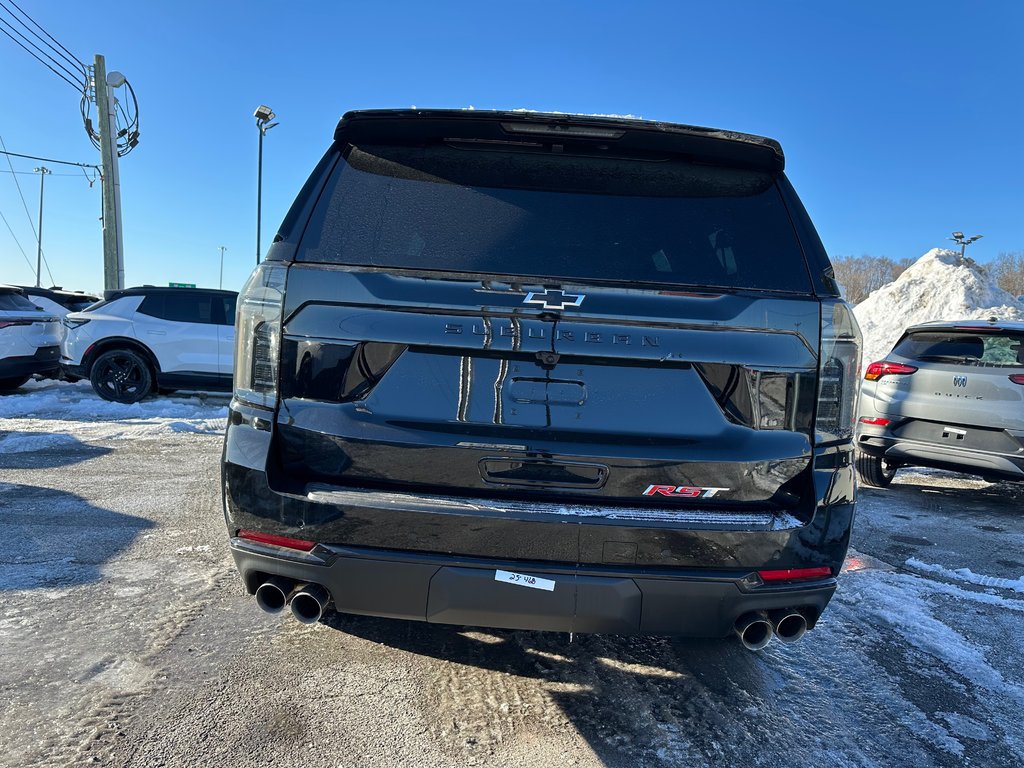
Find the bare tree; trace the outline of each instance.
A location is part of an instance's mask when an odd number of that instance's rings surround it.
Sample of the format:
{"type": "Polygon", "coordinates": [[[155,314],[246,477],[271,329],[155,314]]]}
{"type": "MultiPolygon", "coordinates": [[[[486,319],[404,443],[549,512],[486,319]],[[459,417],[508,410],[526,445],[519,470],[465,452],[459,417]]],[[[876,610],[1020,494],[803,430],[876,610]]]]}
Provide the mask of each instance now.
{"type": "Polygon", "coordinates": [[[837,280],[844,288],[847,300],[852,304],[860,303],[874,290],[894,280],[914,263],[914,259],[908,258],[895,261],[887,257],[864,255],[858,257],[850,256],[840,256],[831,258],[837,280]]]}
{"type": "Polygon", "coordinates": [[[1001,252],[991,265],[990,268],[1000,287],[1017,297],[1024,296],[1024,251],[1016,251],[1012,252],[1001,252]]]}

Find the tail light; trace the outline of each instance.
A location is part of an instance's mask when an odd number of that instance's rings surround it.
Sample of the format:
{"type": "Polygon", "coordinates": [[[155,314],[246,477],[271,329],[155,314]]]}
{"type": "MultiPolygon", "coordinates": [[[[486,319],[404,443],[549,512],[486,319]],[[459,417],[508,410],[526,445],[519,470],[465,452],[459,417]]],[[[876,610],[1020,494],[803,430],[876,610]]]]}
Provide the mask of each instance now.
{"type": "Polygon", "coordinates": [[[862,417],[859,419],[860,423],[877,426],[886,426],[890,424],[892,420],[881,417],[862,417]]]}
{"type": "Polygon", "coordinates": [[[832,569],[826,566],[795,569],[765,570],[759,570],[758,573],[762,580],[766,582],[781,582],[807,580],[827,578],[832,575],[832,569]]]}
{"type": "Polygon", "coordinates": [[[26,326],[31,326],[34,321],[30,320],[0,320],[0,329],[9,327],[26,326]]]}
{"type": "Polygon", "coordinates": [[[316,542],[271,534],[264,533],[250,530],[240,529],[237,533],[238,538],[260,543],[269,544],[273,545],[301,551],[309,552],[316,546],[316,542]]]}
{"type": "Polygon", "coordinates": [[[236,348],[234,378],[234,393],[236,398],[251,404],[271,409],[276,405],[281,331],[281,319],[286,271],[286,267],[270,262],[264,262],[255,269],[239,295],[236,323],[236,348]]]}
{"type": "Polygon", "coordinates": [[[865,373],[865,379],[871,381],[875,381],[886,375],[907,375],[912,374],[918,370],[918,367],[893,362],[883,361],[870,363],[865,373]]]}
{"type": "Polygon", "coordinates": [[[1024,374],[1013,374],[1008,377],[1010,381],[1016,384],[1024,385],[1024,374]]]}
{"type": "Polygon", "coordinates": [[[816,443],[822,443],[851,439],[853,435],[855,407],[859,377],[861,335],[853,314],[844,301],[822,303],[821,346],[818,374],[818,395],[815,420],[816,443]]]}

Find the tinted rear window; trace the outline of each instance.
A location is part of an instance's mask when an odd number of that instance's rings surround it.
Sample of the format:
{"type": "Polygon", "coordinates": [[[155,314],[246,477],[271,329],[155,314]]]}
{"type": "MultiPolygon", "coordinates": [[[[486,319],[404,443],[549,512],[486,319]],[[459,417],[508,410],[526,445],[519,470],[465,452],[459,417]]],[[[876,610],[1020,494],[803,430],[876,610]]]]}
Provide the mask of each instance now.
{"type": "Polygon", "coordinates": [[[974,366],[1019,367],[1024,365],[1024,333],[1002,333],[998,334],[951,330],[920,332],[907,335],[894,348],[894,353],[908,359],[923,362],[939,362],[974,366]]]}
{"type": "Polygon", "coordinates": [[[772,173],[706,166],[672,160],[646,161],[442,147],[350,147],[333,172],[303,238],[298,259],[304,261],[470,273],[762,289],[805,292],[810,290],[808,270],[772,173]]]}
{"type": "Polygon", "coordinates": [[[35,311],[38,307],[20,293],[5,291],[0,293],[0,310],[9,311],[35,311]]]}
{"type": "Polygon", "coordinates": [[[210,324],[214,322],[213,313],[213,306],[211,296],[207,294],[197,294],[183,291],[179,293],[160,293],[150,294],[146,296],[137,311],[150,316],[175,322],[198,323],[210,324]]]}

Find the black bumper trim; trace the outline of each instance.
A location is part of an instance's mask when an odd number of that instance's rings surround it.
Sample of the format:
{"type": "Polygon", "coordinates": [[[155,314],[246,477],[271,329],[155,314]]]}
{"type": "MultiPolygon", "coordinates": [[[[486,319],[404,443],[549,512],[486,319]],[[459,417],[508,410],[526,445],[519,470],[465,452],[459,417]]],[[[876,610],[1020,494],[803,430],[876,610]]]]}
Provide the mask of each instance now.
{"type": "Polygon", "coordinates": [[[754,586],[747,571],[719,571],[700,574],[694,570],[667,572],[473,560],[445,556],[321,547],[311,553],[327,562],[321,565],[272,552],[236,538],[231,540],[231,552],[248,590],[252,592],[266,576],[275,575],[301,582],[321,583],[330,592],[335,608],[341,612],[447,624],[564,632],[727,637],[739,616],[750,611],[780,608],[803,608],[812,625],[830,600],[836,587],[835,579],[779,586],[754,586]],[[496,568],[553,580],[554,590],[534,589],[495,580],[496,568]]]}

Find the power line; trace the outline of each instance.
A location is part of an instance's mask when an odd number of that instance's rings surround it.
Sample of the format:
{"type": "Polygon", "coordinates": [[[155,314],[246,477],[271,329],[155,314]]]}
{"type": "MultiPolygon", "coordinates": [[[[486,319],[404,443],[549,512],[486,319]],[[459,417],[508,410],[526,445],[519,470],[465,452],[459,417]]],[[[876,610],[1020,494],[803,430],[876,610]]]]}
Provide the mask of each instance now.
{"type": "MultiPolygon", "coordinates": [[[[88,71],[87,66],[51,35],[13,0],[7,0],[23,17],[27,19],[51,41],[56,44],[57,48],[44,40],[36,32],[32,32],[36,37],[44,42],[49,48],[66,61],[79,69],[84,77],[88,77],[88,71]]],[[[0,1],[0,7],[3,7],[13,18],[14,14],[0,1]]],[[[23,22],[19,22],[24,26],[28,28],[23,22]]]]}
{"type": "MultiPolygon", "coordinates": [[[[34,53],[6,30],[0,27],[0,31],[8,37],[51,71],[78,91],[82,91],[82,84],[77,84],[73,80],[55,69],[43,59],[34,53]]],[[[0,23],[1,21],[13,30],[14,28],[2,19],[0,19],[0,23]]]]}
{"type": "MultiPolygon", "coordinates": [[[[0,149],[2,149],[5,155],[20,197],[34,237],[38,239],[38,235],[19,182],[13,168],[10,157],[6,152],[6,147],[1,135],[0,137],[0,149]]],[[[51,284],[55,284],[53,277],[44,254],[41,253],[43,262],[50,277],[51,284]]]]}
{"type": "MultiPolygon", "coordinates": [[[[72,71],[61,61],[55,58],[47,51],[43,49],[21,31],[4,18],[0,18],[0,21],[12,31],[26,43],[31,46],[48,61],[60,69],[74,82],[80,77],[84,80],[84,73],[72,71]]],[[[12,14],[9,9],[0,2],[0,9],[5,11],[17,22],[31,33],[38,39],[45,44],[47,43],[12,14]]]]}
{"type": "MultiPolygon", "coordinates": [[[[0,173],[20,175],[37,175],[33,172],[25,171],[15,171],[0,169],[0,173]]],[[[62,177],[73,177],[80,178],[77,173],[52,173],[47,175],[62,177]]]]}
{"type": "Polygon", "coordinates": [[[8,156],[39,161],[85,168],[89,168],[101,171],[100,166],[93,164],[73,162],[35,156],[18,153],[10,152],[3,149],[0,154],[8,156]]]}
{"type": "Polygon", "coordinates": [[[29,267],[31,271],[33,268],[31,261],[25,252],[18,239],[2,211],[0,211],[0,219],[2,219],[29,267]]]}

